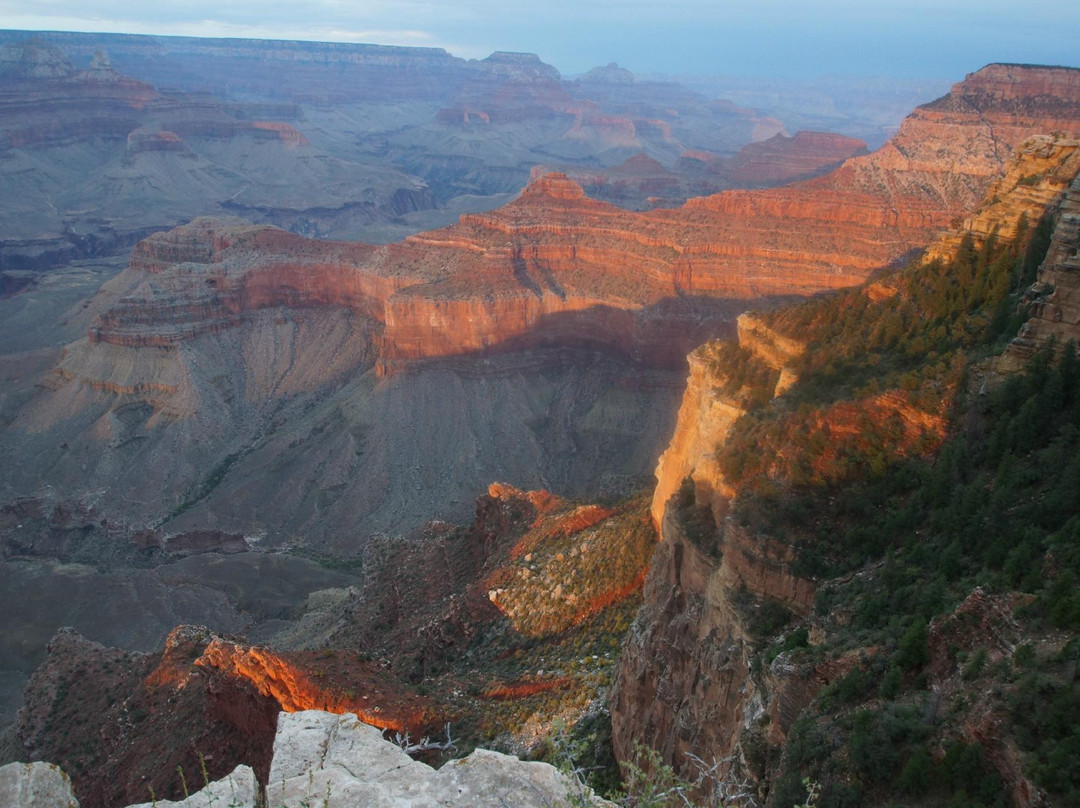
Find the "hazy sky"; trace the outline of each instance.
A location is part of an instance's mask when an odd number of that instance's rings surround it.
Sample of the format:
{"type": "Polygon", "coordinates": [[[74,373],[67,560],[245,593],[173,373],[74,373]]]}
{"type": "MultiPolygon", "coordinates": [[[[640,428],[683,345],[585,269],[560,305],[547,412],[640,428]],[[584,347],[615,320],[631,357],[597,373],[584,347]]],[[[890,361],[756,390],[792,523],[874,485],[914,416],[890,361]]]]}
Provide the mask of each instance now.
{"type": "Polygon", "coordinates": [[[1040,3],[1029,0],[639,0],[305,0],[287,3],[245,0],[0,0],[0,27],[13,28],[298,39],[440,46],[461,57],[482,57],[497,49],[531,51],[569,75],[612,60],[636,72],[803,76],[837,73],[957,79],[991,61],[1029,62],[1080,66],[1080,2],[1040,3]]]}

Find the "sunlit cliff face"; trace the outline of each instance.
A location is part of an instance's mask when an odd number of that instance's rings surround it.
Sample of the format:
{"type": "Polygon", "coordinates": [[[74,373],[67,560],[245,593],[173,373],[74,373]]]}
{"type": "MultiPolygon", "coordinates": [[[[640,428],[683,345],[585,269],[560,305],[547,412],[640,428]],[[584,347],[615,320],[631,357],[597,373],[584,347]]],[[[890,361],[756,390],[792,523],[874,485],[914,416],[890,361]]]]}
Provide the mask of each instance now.
{"type": "Polygon", "coordinates": [[[247,681],[261,694],[273,698],[286,713],[317,709],[335,713],[353,712],[366,724],[403,733],[420,729],[433,722],[433,707],[430,702],[407,691],[401,685],[379,677],[371,664],[357,665],[355,653],[337,652],[301,652],[283,656],[260,647],[243,647],[215,637],[194,662],[195,666],[216,670],[247,681]]]}

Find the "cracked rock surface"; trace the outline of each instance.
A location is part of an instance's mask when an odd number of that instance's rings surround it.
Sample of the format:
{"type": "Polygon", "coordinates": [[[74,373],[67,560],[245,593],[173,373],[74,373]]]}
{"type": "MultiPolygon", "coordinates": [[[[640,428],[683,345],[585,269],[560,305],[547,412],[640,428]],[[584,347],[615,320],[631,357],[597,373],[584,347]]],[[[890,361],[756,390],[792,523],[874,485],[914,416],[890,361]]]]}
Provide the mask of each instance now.
{"type": "MultiPolygon", "coordinates": [[[[267,793],[267,805],[325,804],[329,808],[364,805],[374,808],[433,808],[437,806],[517,806],[524,808],[567,804],[578,795],[575,785],[549,764],[523,761],[497,752],[478,750],[437,770],[411,758],[396,745],[385,740],[378,729],[359,722],[353,714],[336,715],[319,711],[280,714],[267,793]]],[[[610,805],[592,796],[592,805],[610,805]]]]}

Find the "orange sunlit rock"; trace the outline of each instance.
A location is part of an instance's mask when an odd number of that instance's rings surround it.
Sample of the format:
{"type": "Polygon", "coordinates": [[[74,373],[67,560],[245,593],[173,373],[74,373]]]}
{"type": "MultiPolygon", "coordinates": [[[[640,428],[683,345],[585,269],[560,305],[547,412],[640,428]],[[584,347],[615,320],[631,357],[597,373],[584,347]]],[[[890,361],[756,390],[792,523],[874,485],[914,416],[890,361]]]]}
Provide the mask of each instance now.
{"type": "MultiPolygon", "coordinates": [[[[727,192],[691,200],[679,208],[636,213],[588,198],[577,183],[560,173],[537,177],[513,203],[493,212],[463,216],[457,224],[381,247],[314,241],[268,228],[202,221],[146,240],[132,253],[132,291],[97,321],[91,339],[118,345],[171,345],[195,335],[233,327],[245,312],[270,306],[344,306],[361,312],[382,326],[378,368],[387,373],[411,361],[490,351],[566,345],[605,347],[647,364],[671,366],[702,340],[718,336],[716,319],[687,317],[681,301],[693,297],[740,301],[772,295],[808,294],[855,285],[875,270],[928,243],[954,220],[971,213],[1018,146],[1033,134],[1056,130],[1080,136],[1080,70],[991,65],[954,86],[948,95],[911,113],[892,140],[872,154],[851,158],[826,176],[771,190],[727,192]]],[[[801,139],[828,151],[838,145],[832,137],[803,133],[801,139]]]]}

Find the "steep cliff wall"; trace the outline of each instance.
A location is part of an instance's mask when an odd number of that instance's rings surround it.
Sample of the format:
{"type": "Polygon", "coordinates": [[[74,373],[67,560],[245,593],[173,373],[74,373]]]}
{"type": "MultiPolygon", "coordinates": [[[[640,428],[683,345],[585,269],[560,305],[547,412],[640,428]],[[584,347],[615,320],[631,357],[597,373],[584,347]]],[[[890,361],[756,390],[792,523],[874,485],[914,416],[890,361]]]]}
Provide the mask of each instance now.
{"type": "Polygon", "coordinates": [[[767,701],[770,684],[751,674],[756,612],[780,606],[800,615],[810,611],[816,584],[792,572],[793,548],[747,530],[728,514],[735,492],[718,465],[716,452],[736,420],[746,412],[745,399],[729,392],[729,372],[717,355],[717,345],[708,343],[689,356],[690,371],[673,438],[657,465],[657,483],[651,511],[662,535],[646,580],[644,602],[625,644],[613,696],[611,711],[616,756],[621,760],[632,760],[634,743],[644,743],[658,750],[665,760],[689,768],[689,754],[717,760],[734,754],[744,728],[759,716],[767,701]]]}
{"type": "Polygon", "coordinates": [[[959,245],[962,233],[970,234],[977,242],[982,243],[993,234],[1001,238],[1012,239],[1017,235],[1016,228],[1022,220],[1030,227],[1035,226],[1043,212],[1057,205],[1072,183],[1080,166],[1080,141],[1058,135],[1038,135],[1027,139],[1018,147],[1016,160],[1011,161],[1005,173],[991,185],[987,192],[987,200],[974,215],[965,218],[960,229],[942,235],[926,249],[927,258],[949,258],[959,245]]]}
{"type": "Polygon", "coordinates": [[[1059,345],[1080,339],[1080,177],[1072,183],[1057,212],[1057,222],[1046,258],[1038,270],[1038,281],[1031,291],[1034,301],[1031,317],[1011,344],[1006,356],[1006,365],[1021,364],[1049,340],[1054,338],[1059,345]]]}
{"type": "Polygon", "coordinates": [[[653,496],[651,510],[654,524],[661,527],[667,503],[687,478],[693,479],[695,499],[702,505],[711,506],[731,497],[734,493],[726,483],[713,458],[714,448],[721,443],[733,424],[746,411],[739,400],[721,393],[722,379],[717,377],[711,346],[706,344],[689,355],[689,374],[672,439],[659,460],[656,473],[657,485],[653,496]]]}
{"type": "Polygon", "coordinates": [[[197,219],[189,225],[150,237],[135,246],[128,271],[113,283],[127,288],[115,305],[97,319],[89,334],[91,341],[131,347],[173,345],[202,333],[218,331],[238,324],[245,313],[278,306],[301,308],[316,306],[344,307],[381,320],[384,300],[400,282],[357,271],[357,266],[374,250],[370,245],[309,240],[284,231],[253,226],[240,220],[197,219]]]}
{"type": "MultiPolygon", "coordinates": [[[[764,657],[763,640],[776,641],[777,626],[763,619],[777,605],[800,617],[803,644],[815,645],[850,619],[850,614],[809,615],[817,590],[826,580],[799,556],[843,522],[831,513],[838,495],[819,496],[821,512],[813,516],[795,499],[808,483],[873,477],[871,465],[838,473],[883,424],[889,425],[882,441],[894,457],[915,457],[935,450],[945,439],[945,413],[955,389],[945,366],[922,376],[883,375],[854,393],[847,388],[855,373],[820,372],[822,365],[883,348],[849,325],[832,330],[821,318],[846,318],[862,307],[879,314],[912,298],[912,284],[937,283],[927,268],[964,273],[967,265],[951,263],[962,240],[954,233],[934,245],[933,257],[951,259],[942,265],[928,259],[835,299],[763,315],[743,315],[738,322],[738,346],[707,345],[690,355],[690,373],[674,435],[659,464],[652,512],[662,536],[647,579],[644,604],[625,646],[612,701],[614,740],[620,759],[632,759],[635,740],[654,744],[665,760],[688,768],[691,753],[707,760],[733,757],[732,770],[754,777],[769,775],[756,751],[762,740],[781,745],[802,711],[827,684],[836,683],[860,666],[867,667],[881,650],[810,655],[795,663],[785,655],[791,635],[764,657]],[[749,407],[732,379],[749,379],[746,362],[782,373],[770,394],[783,395],[795,382],[791,366],[817,374],[812,392],[768,410],[785,426],[777,431],[753,430],[769,417],[762,409],[742,433],[732,425],[749,407]],[[730,476],[732,454],[719,451],[732,435],[751,441],[742,448],[759,459],[760,477],[730,476]],[[796,459],[807,462],[800,487],[796,459]],[[776,510],[793,507],[791,518],[777,517],[776,510]],[[823,377],[837,386],[823,392],[823,377]]],[[[1074,180],[1080,167],[1075,139],[1041,137],[1025,142],[1003,180],[993,187],[984,205],[967,222],[972,241],[988,254],[996,233],[1000,270],[996,280],[1008,287],[1025,250],[1008,242],[1020,232],[1019,220],[1035,221],[1048,210],[1058,223],[1039,280],[1064,291],[1064,311],[1068,310],[1077,239],[1074,180]]],[[[1021,804],[1036,804],[1036,790],[1022,770],[1012,741],[995,738],[1003,725],[1000,714],[980,707],[961,737],[979,744],[1021,804]]],[[[1060,339],[1077,337],[1075,316],[1056,313],[1052,296],[1040,306],[1011,351],[1032,351],[1053,332],[1060,339]]],[[[956,690],[956,668],[944,663],[941,675],[956,690]]],[[[871,568],[855,574],[874,577],[871,568]]]]}

